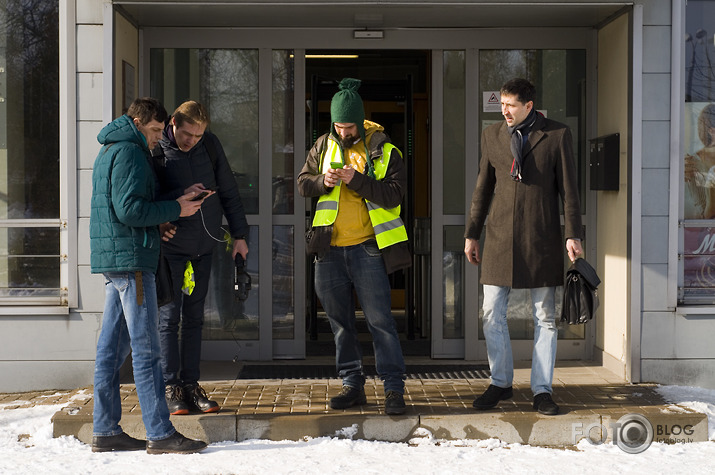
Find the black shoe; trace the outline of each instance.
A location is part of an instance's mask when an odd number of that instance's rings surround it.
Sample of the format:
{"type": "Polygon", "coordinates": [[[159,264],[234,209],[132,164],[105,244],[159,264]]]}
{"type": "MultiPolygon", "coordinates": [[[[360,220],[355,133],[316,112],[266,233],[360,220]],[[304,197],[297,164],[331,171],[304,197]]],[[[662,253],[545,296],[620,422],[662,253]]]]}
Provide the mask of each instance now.
{"type": "Polygon", "coordinates": [[[198,383],[184,385],[183,389],[186,403],[188,403],[189,409],[205,413],[211,413],[218,412],[220,409],[219,405],[214,401],[209,400],[205,391],[198,383]]]}
{"type": "Polygon", "coordinates": [[[480,410],[484,410],[493,408],[502,400],[506,400],[512,398],[513,394],[512,387],[503,388],[490,384],[486,391],[480,396],[475,399],[473,403],[473,407],[480,410]]]}
{"type": "Polygon", "coordinates": [[[404,400],[403,394],[399,393],[395,391],[387,391],[385,399],[385,413],[389,415],[399,415],[404,414],[406,410],[406,406],[404,400]]]}
{"type": "Polygon", "coordinates": [[[171,384],[166,386],[165,395],[168,408],[171,415],[184,415],[189,414],[189,407],[185,400],[185,397],[183,389],[180,385],[171,384]]]}
{"type": "Polygon", "coordinates": [[[533,408],[542,414],[547,415],[557,415],[559,411],[559,406],[554,402],[550,393],[539,393],[534,398],[533,408]]]}
{"type": "Polygon", "coordinates": [[[354,388],[350,386],[343,386],[341,392],[330,400],[330,407],[333,409],[345,409],[355,405],[363,405],[367,403],[364,388],[354,388]]]}
{"type": "Polygon", "coordinates": [[[167,438],[159,440],[151,440],[146,442],[146,449],[148,454],[183,454],[199,452],[208,446],[206,443],[200,440],[189,439],[185,437],[177,431],[167,438]]]}
{"type": "Polygon", "coordinates": [[[92,452],[126,451],[145,450],[146,448],[146,441],[136,439],[123,432],[122,433],[114,436],[94,436],[92,440],[92,452]]]}

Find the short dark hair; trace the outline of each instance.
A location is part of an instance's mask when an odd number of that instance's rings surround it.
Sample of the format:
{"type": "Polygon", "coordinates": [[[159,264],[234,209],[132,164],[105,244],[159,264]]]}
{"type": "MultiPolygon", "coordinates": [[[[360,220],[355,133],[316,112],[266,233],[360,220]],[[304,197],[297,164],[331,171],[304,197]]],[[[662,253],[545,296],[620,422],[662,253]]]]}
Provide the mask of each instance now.
{"type": "Polygon", "coordinates": [[[505,83],[501,88],[500,94],[507,95],[516,96],[519,101],[523,104],[534,101],[536,93],[536,89],[532,83],[526,79],[520,78],[513,78],[505,83]]]}
{"type": "Polygon", "coordinates": [[[154,120],[162,123],[166,122],[168,115],[163,105],[156,99],[150,97],[136,98],[129,107],[126,113],[130,118],[139,120],[142,125],[144,125],[154,120]]]}

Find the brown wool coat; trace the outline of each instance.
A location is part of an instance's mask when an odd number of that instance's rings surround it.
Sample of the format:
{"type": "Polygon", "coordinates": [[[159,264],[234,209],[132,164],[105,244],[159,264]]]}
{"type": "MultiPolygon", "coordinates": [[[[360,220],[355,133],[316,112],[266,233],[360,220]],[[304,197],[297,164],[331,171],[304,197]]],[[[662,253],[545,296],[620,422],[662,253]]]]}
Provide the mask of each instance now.
{"type": "Polygon", "coordinates": [[[512,157],[510,146],[510,138],[505,121],[487,128],[482,132],[480,169],[473,194],[470,214],[465,234],[466,238],[479,239],[488,216],[484,246],[481,256],[481,283],[516,288],[533,288],[564,285],[565,238],[582,238],[582,229],[577,177],[572,150],[572,137],[568,126],[545,118],[539,114],[525,145],[522,172],[523,182],[515,182],[510,176],[512,157]],[[560,226],[559,201],[563,199],[564,219],[564,233],[560,226]]]}

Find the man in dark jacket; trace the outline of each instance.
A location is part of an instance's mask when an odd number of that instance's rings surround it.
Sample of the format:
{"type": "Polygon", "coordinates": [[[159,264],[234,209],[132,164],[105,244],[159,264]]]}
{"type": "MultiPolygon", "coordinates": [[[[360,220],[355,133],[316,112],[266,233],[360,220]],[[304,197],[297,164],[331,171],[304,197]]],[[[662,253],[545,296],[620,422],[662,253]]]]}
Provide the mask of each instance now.
{"type": "Polygon", "coordinates": [[[479,241],[488,213],[481,278],[484,290],[483,322],[492,382],[485,392],[473,402],[476,409],[489,409],[512,396],[513,362],[507,323],[507,306],[511,288],[530,289],[534,322],[534,349],[532,359],[531,386],[534,396],[533,408],[542,414],[555,415],[559,409],[552,399],[552,383],[557,344],[557,330],[555,318],[555,289],[564,282],[563,249],[559,207],[559,202],[563,200],[566,250],[572,261],[582,254],[581,239],[582,227],[576,173],[572,153],[572,136],[567,126],[546,118],[534,109],[535,88],[528,80],[518,78],[508,81],[501,89],[501,106],[505,122],[488,127],[482,132],[480,169],[473,194],[470,217],[466,228],[465,253],[469,261],[474,265],[480,264],[479,241]]]}
{"type": "Polygon", "coordinates": [[[149,151],[159,140],[166,115],[164,107],[154,98],[136,99],[125,114],[104,127],[97,138],[103,146],[94,164],[90,224],[91,272],[104,274],[106,296],[101,332],[98,340],[94,380],[93,451],[142,450],[155,454],[196,452],[206,447],[205,442],[188,439],[176,431],[169,419],[169,413],[164,397],[164,385],[161,371],[155,279],[160,247],[159,224],[196,213],[201,201],[191,201],[195,193],[185,194],[172,201],[155,201],[155,183],[149,151]],[[135,383],[148,441],[137,440],[124,433],[120,425],[121,413],[119,371],[131,348],[135,383]]]}
{"type": "Polygon", "coordinates": [[[373,337],[377,372],[384,382],[386,414],[401,414],[405,412],[404,393],[404,361],[392,313],[388,273],[410,265],[411,257],[407,248],[407,233],[399,216],[406,185],[406,174],[399,150],[390,144],[380,125],[365,120],[363,102],[357,92],[361,81],[354,79],[343,79],[331,103],[331,131],[316,141],[297,180],[300,194],[306,197],[318,197],[309,250],[316,254],[315,273],[316,292],[329,319],[336,343],[336,368],[344,383],[340,394],[332,398],[330,404],[333,409],[342,409],[366,403],[362,357],[355,322],[354,288],[373,337]]]}
{"type": "Polygon", "coordinates": [[[209,399],[199,384],[202,334],[205,301],[208,290],[214,249],[219,242],[226,242],[221,224],[225,213],[233,243],[232,258],[239,254],[245,259],[248,252],[246,237],[249,230],[237,184],[218,138],[206,130],[210,122],[205,107],[196,101],[187,101],[179,106],[164,129],[160,145],[164,158],[164,166],[159,167],[160,198],[169,199],[189,192],[208,193],[198,214],[175,221],[176,235],[162,247],[170,267],[174,286],[174,301],[160,308],[160,329],[162,353],[162,366],[166,388],[166,398],[171,414],[187,414],[191,411],[208,413],[220,410],[218,403],[209,399]],[[193,290],[181,288],[188,262],[193,270],[193,290]]]}

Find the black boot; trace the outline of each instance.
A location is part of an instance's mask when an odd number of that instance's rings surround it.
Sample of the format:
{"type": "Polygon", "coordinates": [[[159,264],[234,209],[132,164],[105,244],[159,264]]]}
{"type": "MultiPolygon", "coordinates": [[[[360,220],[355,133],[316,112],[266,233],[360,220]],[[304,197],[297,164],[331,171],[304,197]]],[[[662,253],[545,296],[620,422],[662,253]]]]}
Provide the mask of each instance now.
{"type": "Polygon", "coordinates": [[[473,407],[480,410],[490,409],[496,406],[499,401],[510,399],[513,395],[512,387],[503,388],[490,384],[486,391],[480,396],[475,399],[473,403],[473,407]]]}
{"type": "Polygon", "coordinates": [[[346,409],[355,405],[362,405],[366,404],[366,398],[364,388],[356,388],[349,386],[343,386],[341,392],[330,400],[330,407],[333,409],[346,409]]]}
{"type": "Polygon", "coordinates": [[[187,403],[183,389],[180,385],[172,384],[166,386],[165,395],[168,408],[171,415],[184,415],[189,414],[189,407],[187,403]]]}
{"type": "Polygon", "coordinates": [[[405,413],[406,409],[406,405],[404,399],[403,394],[395,391],[387,391],[385,399],[385,413],[389,415],[400,415],[405,413]]]}
{"type": "Polygon", "coordinates": [[[206,443],[200,440],[189,439],[185,437],[177,431],[167,438],[159,440],[151,440],[146,442],[146,449],[148,454],[183,454],[199,452],[208,446],[206,443]]]}
{"type": "Polygon", "coordinates": [[[123,432],[122,433],[114,436],[94,436],[92,442],[92,452],[126,451],[145,450],[146,446],[146,441],[136,439],[123,432]]]}
{"type": "Polygon", "coordinates": [[[557,415],[559,411],[559,406],[554,402],[550,393],[541,393],[534,396],[533,408],[542,414],[547,415],[557,415]]]}
{"type": "Polygon", "coordinates": [[[209,400],[205,391],[198,383],[191,383],[183,387],[184,394],[190,410],[206,413],[211,413],[218,412],[220,409],[219,405],[214,401],[209,400]]]}

